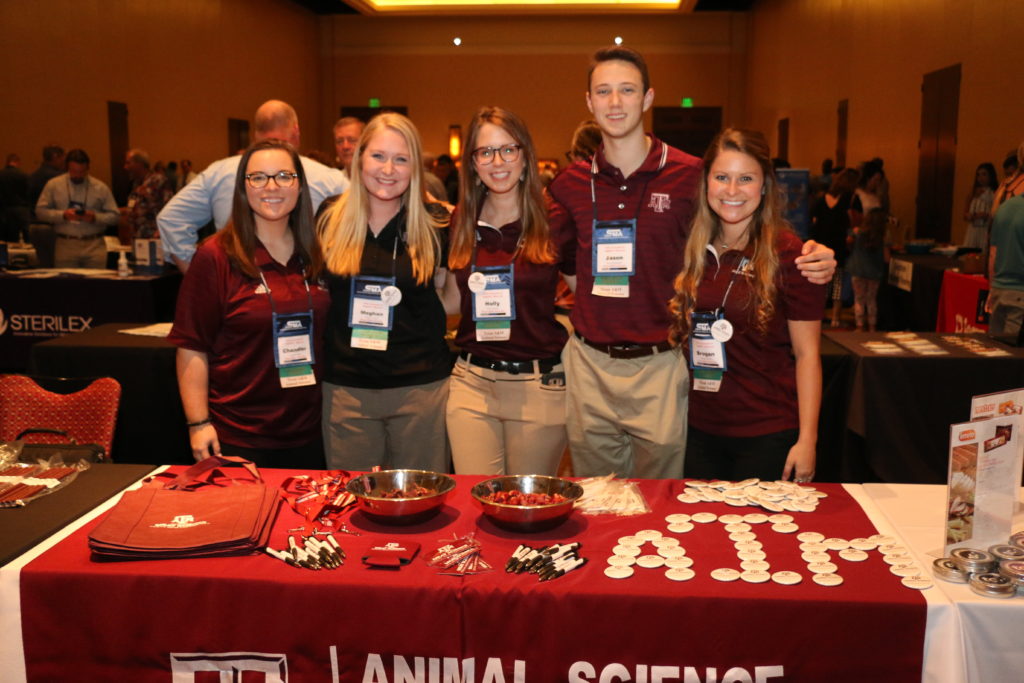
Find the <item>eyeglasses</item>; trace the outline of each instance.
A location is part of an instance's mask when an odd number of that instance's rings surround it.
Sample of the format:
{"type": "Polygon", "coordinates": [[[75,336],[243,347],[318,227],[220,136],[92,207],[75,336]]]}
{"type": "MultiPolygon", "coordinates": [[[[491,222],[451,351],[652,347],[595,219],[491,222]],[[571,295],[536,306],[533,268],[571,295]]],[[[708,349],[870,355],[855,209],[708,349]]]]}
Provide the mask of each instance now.
{"type": "Polygon", "coordinates": [[[515,162],[519,158],[521,150],[521,146],[517,144],[509,144],[498,147],[481,147],[473,150],[472,154],[473,158],[478,164],[485,165],[492,163],[496,154],[500,156],[503,161],[508,163],[515,162]]]}
{"type": "Polygon", "coordinates": [[[298,177],[297,173],[285,171],[281,171],[271,176],[261,172],[251,173],[244,176],[249,185],[255,189],[260,189],[267,186],[272,177],[277,187],[282,188],[288,188],[293,185],[298,177]]]}

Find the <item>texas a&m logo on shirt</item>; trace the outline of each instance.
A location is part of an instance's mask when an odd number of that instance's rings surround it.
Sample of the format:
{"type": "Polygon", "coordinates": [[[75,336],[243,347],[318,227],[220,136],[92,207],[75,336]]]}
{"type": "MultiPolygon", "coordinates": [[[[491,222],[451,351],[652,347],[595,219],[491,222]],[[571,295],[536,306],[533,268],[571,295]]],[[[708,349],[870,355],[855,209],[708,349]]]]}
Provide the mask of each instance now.
{"type": "Polygon", "coordinates": [[[648,206],[653,209],[656,213],[663,213],[671,208],[670,194],[665,193],[651,193],[651,197],[648,206]]]}

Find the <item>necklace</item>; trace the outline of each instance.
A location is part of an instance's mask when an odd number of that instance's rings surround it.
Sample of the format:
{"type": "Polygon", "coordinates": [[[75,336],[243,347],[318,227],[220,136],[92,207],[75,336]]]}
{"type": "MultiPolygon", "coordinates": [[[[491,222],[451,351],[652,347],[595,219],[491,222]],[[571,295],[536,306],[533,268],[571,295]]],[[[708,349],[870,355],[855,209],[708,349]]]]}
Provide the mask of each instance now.
{"type": "Polygon", "coordinates": [[[730,244],[726,242],[723,235],[719,235],[718,240],[722,248],[726,251],[738,248],[739,245],[744,244],[748,234],[746,230],[745,230],[730,244]]]}

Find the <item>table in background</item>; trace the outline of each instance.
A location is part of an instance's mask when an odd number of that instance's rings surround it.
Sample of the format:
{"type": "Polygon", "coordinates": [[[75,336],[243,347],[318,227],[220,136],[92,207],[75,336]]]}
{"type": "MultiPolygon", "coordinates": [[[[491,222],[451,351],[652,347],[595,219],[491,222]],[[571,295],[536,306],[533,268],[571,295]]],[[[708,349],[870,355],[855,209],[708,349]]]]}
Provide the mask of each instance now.
{"type": "Polygon", "coordinates": [[[0,567],[42,541],[153,470],[152,466],[99,463],[78,474],[75,480],[61,489],[19,508],[0,509],[0,567]]]}
{"type": "MultiPolygon", "coordinates": [[[[693,580],[670,582],[663,569],[637,569],[634,577],[623,582],[604,576],[605,560],[619,537],[644,529],[666,529],[665,513],[708,511],[720,514],[754,512],[720,503],[685,505],[675,500],[684,483],[674,480],[638,482],[653,512],[633,517],[575,515],[562,527],[535,535],[504,532],[479,515],[468,489],[482,477],[456,477],[458,486],[437,518],[409,527],[385,527],[356,512],[347,522],[363,536],[338,535],[349,556],[345,566],[335,571],[301,571],[264,555],[146,562],[91,563],[85,542],[92,520],[47,549],[39,549],[0,570],[0,619],[15,636],[0,640],[0,663],[13,681],[21,680],[27,658],[29,680],[60,679],[67,670],[86,680],[99,670],[110,680],[167,680],[173,662],[240,659],[272,665],[297,680],[329,680],[334,665],[336,680],[365,680],[378,654],[382,664],[371,680],[402,680],[391,664],[396,659],[422,671],[450,664],[465,673],[465,660],[475,660],[477,674],[464,680],[512,680],[520,659],[531,681],[563,680],[578,662],[599,671],[618,662],[634,681],[638,666],[653,676],[656,666],[695,670],[716,669],[722,681],[733,666],[754,674],[756,667],[783,667],[785,681],[920,681],[927,638],[938,638],[929,622],[948,605],[932,605],[924,595],[904,588],[876,552],[865,562],[840,561],[845,583],[836,589],[811,582],[795,536],[757,527],[773,569],[795,569],[805,578],[799,585],[719,583],[709,577],[712,568],[739,566],[721,523],[701,524],[678,537],[695,561],[693,580]],[[520,542],[536,546],[578,540],[588,564],[567,576],[541,584],[534,576],[505,574],[500,567],[520,542]],[[442,540],[474,532],[495,571],[461,578],[441,575],[423,560],[442,540]],[[421,556],[399,571],[366,569],[358,561],[370,547],[387,541],[422,543],[421,556]],[[499,678],[483,671],[498,666],[499,678]]],[[[855,497],[838,485],[819,485],[828,495],[814,514],[797,514],[803,528],[846,538],[870,534],[876,529],[855,497]]],[[[299,518],[285,506],[270,543],[279,548],[299,518]]],[[[275,486],[295,471],[263,470],[268,483],[275,486]]],[[[955,667],[941,667],[942,680],[959,681],[955,667]]],[[[597,681],[593,672],[578,680],[597,681]]]]}
{"type": "Polygon", "coordinates": [[[854,357],[851,352],[828,336],[821,335],[820,350],[822,369],[822,394],[819,415],[816,467],[816,480],[830,482],[851,481],[844,477],[844,456],[857,446],[850,443],[851,439],[846,426],[854,357]]]}
{"type": "Polygon", "coordinates": [[[1006,357],[984,357],[944,343],[939,333],[917,333],[918,337],[931,340],[950,351],[949,355],[927,356],[909,352],[881,355],[870,351],[862,345],[870,341],[893,341],[882,333],[864,333],[845,331],[826,331],[825,336],[844,347],[852,354],[847,404],[846,427],[862,441],[859,449],[848,444],[842,454],[842,480],[929,484],[945,483],[947,478],[950,424],[968,421],[971,396],[1024,387],[1024,350],[1006,346],[980,335],[957,335],[977,339],[1010,352],[1006,357]]]}
{"type": "Polygon", "coordinates": [[[127,323],[110,323],[86,331],[42,342],[31,349],[30,373],[46,376],[85,377],[113,377],[121,384],[122,392],[111,455],[115,462],[160,464],[191,463],[192,459],[185,418],[178,389],[175,365],[175,348],[166,338],[125,334],[117,330],[139,326],[127,323]]]}
{"type": "Polygon", "coordinates": [[[984,302],[989,289],[989,283],[985,276],[964,274],[954,270],[945,270],[938,305],[937,323],[935,330],[939,332],[954,333],[985,332],[988,328],[988,316],[984,312],[984,302]]]}
{"type": "Polygon", "coordinates": [[[890,283],[887,275],[879,288],[878,301],[879,310],[878,324],[880,329],[895,330],[935,331],[938,314],[938,306],[944,271],[960,266],[957,258],[931,254],[916,255],[908,254],[893,254],[887,270],[891,273],[894,268],[893,261],[900,261],[910,265],[912,272],[910,290],[906,291],[890,283]]]}
{"type": "Polygon", "coordinates": [[[0,273],[0,369],[22,371],[27,367],[31,348],[37,342],[88,329],[104,323],[119,322],[148,323],[173,320],[174,308],[182,276],[176,271],[157,276],[105,277],[87,277],[72,275],[40,278],[32,276],[35,270],[0,273]]]}

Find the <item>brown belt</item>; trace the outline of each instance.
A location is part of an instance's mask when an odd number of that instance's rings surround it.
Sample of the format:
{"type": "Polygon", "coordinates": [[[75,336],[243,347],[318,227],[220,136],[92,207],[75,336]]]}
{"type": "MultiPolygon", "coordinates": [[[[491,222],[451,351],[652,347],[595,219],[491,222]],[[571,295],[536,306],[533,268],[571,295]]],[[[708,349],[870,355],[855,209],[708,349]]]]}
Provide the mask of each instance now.
{"type": "Polygon", "coordinates": [[[637,344],[633,343],[611,344],[601,344],[588,340],[578,333],[574,332],[575,336],[585,344],[606,354],[611,358],[630,359],[644,357],[667,351],[673,348],[670,342],[664,341],[653,344],[637,344]]]}
{"type": "Polygon", "coordinates": [[[57,233],[56,236],[57,238],[77,240],[85,241],[89,241],[97,239],[101,239],[105,236],[101,233],[89,235],[73,235],[69,234],[57,233]]]}

